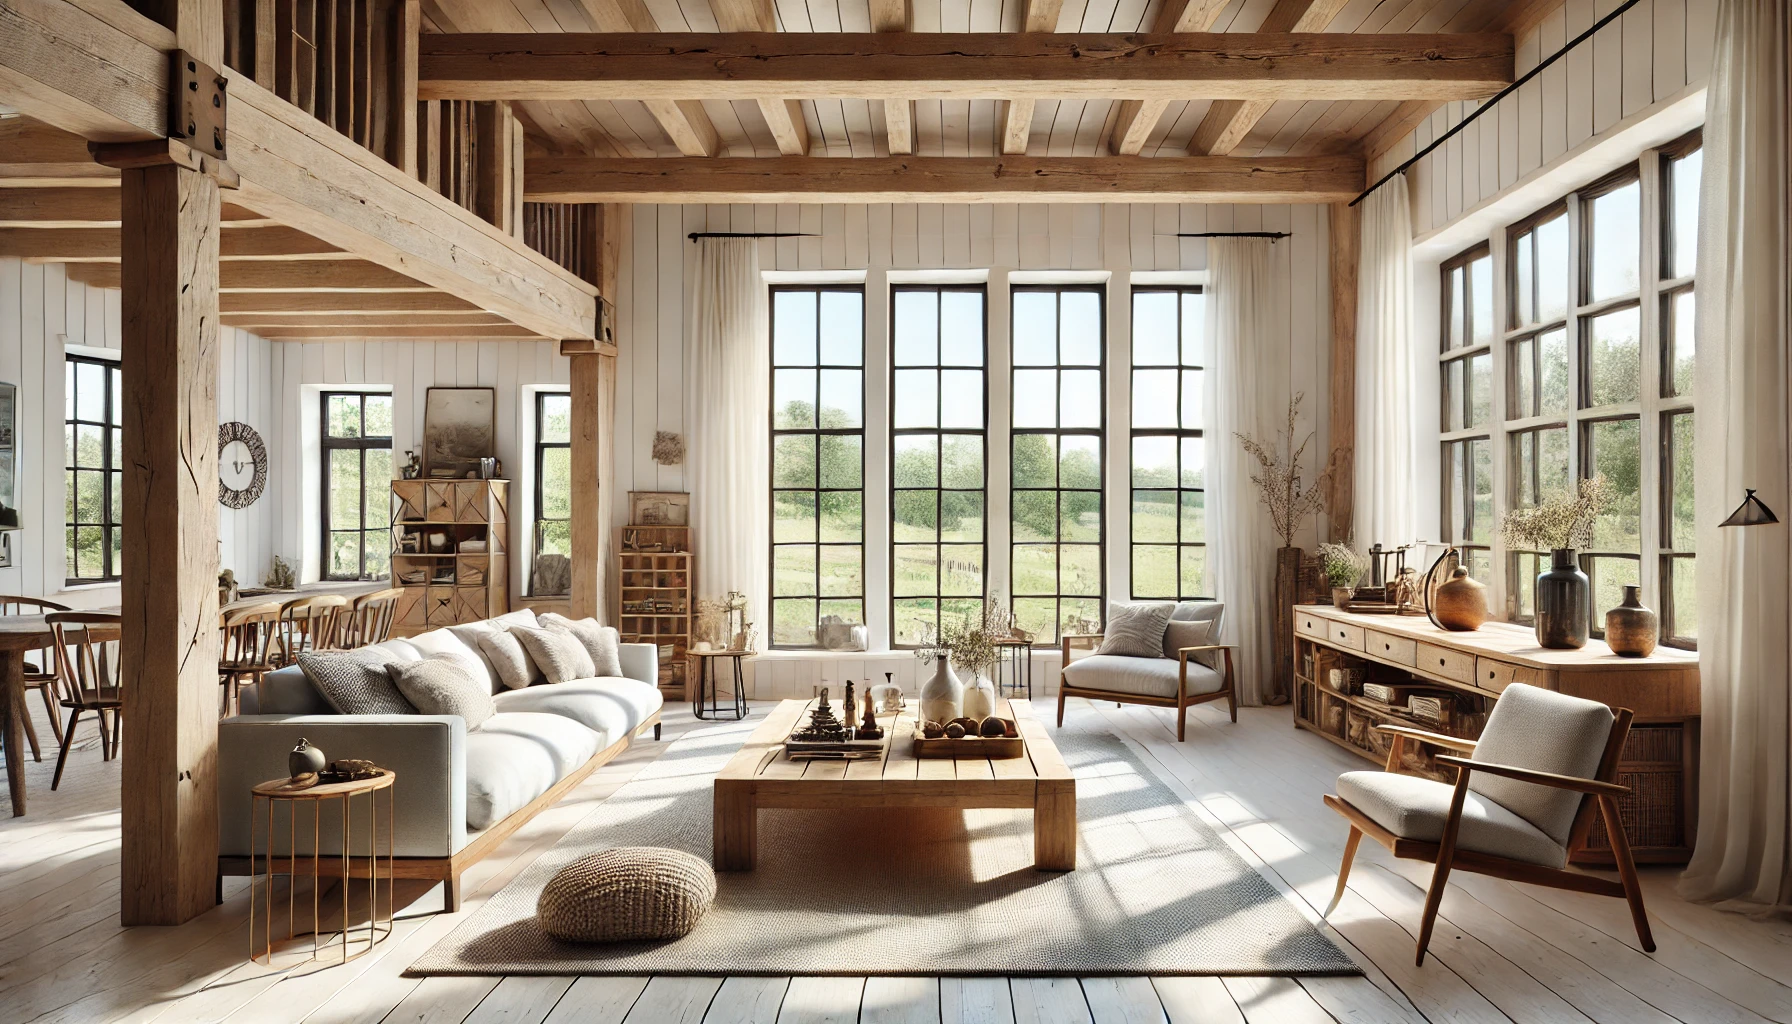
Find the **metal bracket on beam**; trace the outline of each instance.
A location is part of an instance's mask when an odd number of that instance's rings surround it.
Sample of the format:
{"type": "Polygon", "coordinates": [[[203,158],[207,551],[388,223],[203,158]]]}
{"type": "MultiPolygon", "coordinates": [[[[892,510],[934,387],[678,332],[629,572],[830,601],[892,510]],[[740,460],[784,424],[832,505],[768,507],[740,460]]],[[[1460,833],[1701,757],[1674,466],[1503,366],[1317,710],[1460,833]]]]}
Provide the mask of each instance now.
{"type": "Polygon", "coordinates": [[[172,74],[168,125],[170,137],[181,141],[194,150],[220,161],[226,160],[226,95],[227,79],[214,69],[183,50],[171,51],[172,74]]]}

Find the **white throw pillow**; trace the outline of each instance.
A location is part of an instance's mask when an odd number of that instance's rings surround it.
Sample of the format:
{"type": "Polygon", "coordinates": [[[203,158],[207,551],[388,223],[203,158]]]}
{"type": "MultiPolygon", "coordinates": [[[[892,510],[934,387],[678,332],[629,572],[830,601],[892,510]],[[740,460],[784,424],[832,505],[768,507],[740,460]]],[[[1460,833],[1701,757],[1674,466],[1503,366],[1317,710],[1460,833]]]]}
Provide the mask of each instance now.
{"type": "Polygon", "coordinates": [[[542,679],[542,674],[530,658],[519,640],[507,631],[482,632],[476,637],[481,650],[497,675],[501,684],[507,689],[522,689],[542,679]]]}
{"type": "Polygon", "coordinates": [[[577,637],[591,657],[597,677],[621,677],[623,673],[620,663],[620,636],[615,628],[601,625],[593,618],[574,620],[556,613],[547,613],[540,616],[541,622],[551,628],[562,629],[577,637]]]}
{"type": "Polygon", "coordinates": [[[542,627],[512,626],[510,632],[518,639],[533,661],[543,672],[550,684],[595,677],[597,673],[591,657],[579,639],[565,630],[542,627]]]}
{"type": "Polygon", "coordinates": [[[1150,658],[1163,657],[1166,626],[1175,607],[1174,602],[1141,602],[1130,604],[1110,603],[1108,618],[1104,631],[1104,638],[1096,654],[1150,658]]]}
{"type": "Polygon", "coordinates": [[[484,680],[468,669],[464,658],[451,655],[439,655],[408,663],[395,662],[386,666],[395,686],[422,715],[457,715],[463,718],[468,732],[476,729],[495,713],[495,704],[484,680]]]}

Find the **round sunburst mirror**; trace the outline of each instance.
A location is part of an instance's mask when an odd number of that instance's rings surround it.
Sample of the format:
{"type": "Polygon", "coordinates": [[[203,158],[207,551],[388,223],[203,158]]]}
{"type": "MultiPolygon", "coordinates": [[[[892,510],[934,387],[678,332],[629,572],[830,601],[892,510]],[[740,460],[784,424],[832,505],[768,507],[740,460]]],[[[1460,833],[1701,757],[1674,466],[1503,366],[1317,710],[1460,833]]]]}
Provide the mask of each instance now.
{"type": "Polygon", "coordinates": [[[219,425],[219,499],[221,504],[231,509],[244,509],[253,504],[262,494],[266,484],[268,459],[264,443],[257,431],[246,423],[234,421],[219,425]]]}

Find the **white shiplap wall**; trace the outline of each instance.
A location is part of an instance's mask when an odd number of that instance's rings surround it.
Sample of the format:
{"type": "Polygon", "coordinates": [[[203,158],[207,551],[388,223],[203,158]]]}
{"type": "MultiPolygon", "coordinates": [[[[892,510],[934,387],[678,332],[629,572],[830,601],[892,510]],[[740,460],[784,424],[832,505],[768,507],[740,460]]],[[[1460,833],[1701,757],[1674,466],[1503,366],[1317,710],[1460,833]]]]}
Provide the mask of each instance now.
{"type": "MultiPolygon", "coordinates": [[[[761,269],[785,272],[867,271],[867,350],[877,353],[888,334],[886,306],[874,293],[889,272],[939,269],[990,270],[991,350],[1006,351],[1006,279],[1011,271],[1090,271],[1109,273],[1108,404],[1119,430],[1109,431],[1108,572],[1112,594],[1122,596],[1129,571],[1124,472],[1128,374],[1113,371],[1129,362],[1127,289],[1132,273],[1206,270],[1208,242],[1177,237],[1178,232],[1269,230],[1293,233],[1274,249],[1288,271],[1291,297],[1279,335],[1266,343],[1290,346],[1290,392],[1306,392],[1306,421],[1317,428],[1316,448],[1324,450],[1329,394],[1328,240],[1326,210],[1316,206],[1238,206],[1089,204],[636,206],[628,223],[619,308],[620,369],[616,445],[616,521],[625,523],[627,490],[686,490],[684,466],[658,466],[648,454],[655,431],[685,432],[684,326],[689,270],[696,249],[685,237],[692,231],[798,232],[817,236],[762,240],[761,269]]],[[[760,661],[758,694],[807,695],[820,680],[860,679],[892,671],[912,681],[914,658],[902,653],[864,656],[782,655],[760,661]]],[[[878,485],[867,493],[867,580],[887,579],[888,535],[880,532],[878,485]]],[[[991,458],[991,583],[1005,579],[1005,501],[996,494],[1000,470],[991,458]]],[[[1006,389],[998,373],[991,383],[991,422],[1002,420],[1006,389]]],[[[886,611],[875,599],[867,606],[875,648],[886,611]]],[[[875,424],[881,402],[874,383],[867,418],[875,424]]],[[[1042,654],[1036,684],[1055,675],[1042,654]]],[[[867,466],[873,480],[879,465],[873,444],[867,466]]]]}
{"type": "MultiPolygon", "coordinates": [[[[64,544],[64,354],[68,345],[116,351],[120,345],[121,317],[120,293],[69,280],[62,265],[28,263],[10,257],[0,260],[0,381],[18,384],[16,495],[20,505],[22,529],[12,535],[13,566],[0,569],[0,591],[48,598],[79,607],[116,604],[117,585],[89,585],[67,589],[64,544]]],[[[218,402],[220,422],[240,419],[255,427],[268,441],[273,466],[281,459],[277,437],[272,435],[270,365],[274,348],[267,340],[233,328],[222,329],[218,402]]],[[[246,511],[219,509],[221,564],[236,568],[240,579],[258,578],[271,556],[270,501],[267,497],[246,511]]]]}

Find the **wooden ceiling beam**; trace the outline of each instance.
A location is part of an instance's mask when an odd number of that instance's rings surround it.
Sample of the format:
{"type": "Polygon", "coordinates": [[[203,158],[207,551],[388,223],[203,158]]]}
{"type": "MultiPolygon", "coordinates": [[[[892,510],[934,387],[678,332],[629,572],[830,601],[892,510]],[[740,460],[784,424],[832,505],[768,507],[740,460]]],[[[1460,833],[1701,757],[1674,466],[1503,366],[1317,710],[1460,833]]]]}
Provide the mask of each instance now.
{"type": "MultiPolygon", "coordinates": [[[[431,287],[375,264],[356,260],[281,262],[239,261],[219,262],[220,292],[225,293],[261,292],[324,292],[401,293],[433,292],[431,287]]],[[[69,276],[93,286],[112,288],[120,287],[121,265],[116,263],[80,263],[70,265],[69,276]]]]}
{"type": "Polygon", "coordinates": [[[1513,39],[1501,34],[1305,34],[1275,33],[1068,34],[1032,33],[686,33],[430,35],[421,42],[419,93],[427,99],[707,99],[734,100],[779,97],[880,99],[891,94],[940,99],[1001,98],[1218,99],[1468,99],[1489,96],[1513,80],[1513,39]]]}
{"type": "MultiPolygon", "coordinates": [[[[692,100],[655,100],[644,103],[647,109],[684,156],[714,156],[719,150],[719,136],[711,120],[699,102],[692,100]]],[[[598,32],[653,32],[657,30],[656,22],[641,0],[580,0],[580,4],[598,32]]],[[[458,25],[463,30],[470,26],[458,25]]]]}
{"type": "Polygon", "coordinates": [[[511,325],[497,326],[477,326],[452,326],[302,327],[266,328],[253,331],[259,336],[273,340],[376,339],[413,339],[420,340],[450,338],[461,341],[486,340],[519,341],[548,340],[526,329],[511,325]]]}
{"type": "MultiPolygon", "coordinates": [[[[121,238],[118,228],[0,228],[0,256],[10,256],[38,262],[119,262],[121,238]]],[[[221,232],[220,259],[228,261],[281,260],[338,260],[355,258],[338,248],[287,227],[274,226],[221,232]]]]}
{"type": "MultiPolygon", "coordinates": [[[[1212,104],[1191,138],[1187,152],[1193,156],[1229,154],[1238,146],[1273,105],[1273,100],[1221,100],[1212,104]]],[[[1261,32],[1317,33],[1323,31],[1344,7],[1347,0],[1279,0],[1260,28],[1261,32]]]]}
{"type": "MultiPolygon", "coordinates": [[[[914,152],[913,120],[909,98],[886,98],[879,103],[885,122],[887,147],[891,155],[908,155],[914,152]]],[[[908,32],[910,25],[910,9],[908,0],[869,0],[870,29],[873,33],[908,32]]]]}
{"type": "MultiPolygon", "coordinates": [[[[1015,97],[1006,101],[1002,115],[1001,152],[1006,155],[1023,155],[1029,146],[1031,126],[1037,98],[1015,97]]],[[[1025,0],[1022,31],[1032,33],[1055,33],[1062,10],[1063,0],[1025,0]]]]}
{"type": "MultiPolygon", "coordinates": [[[[1138,155],[1166,109],[1170,100],[1159,98],[1146,100],[1125,100],[1120,104],[1110,142],[1110,149],[1118,155],[1138,155]]],[[[1226,0],[1169,0],[1160,9],[1152,30],[1157,33],[1179,32],[1192,33],[1208,33],[1226,6],[1226,0]]]]}
{"type": "Polygon", "coordinates": [[[364,293],[360,292],[239,292],[220,294],[220,314],[281,313],[315,313],[320,314],[441,312],[462,311],[476,313],[484,312],[469,302],[441,292],[364,293]]]}
{"type": "Polygon", "coordinates": [[[220,316],[223,324],[244,329],[318,327],[328,328],[405,326],[429,327],[504,326],[509,323],[501,318],[475,310],[426,312],[406,311],[326,312],[321,313],[253,312],[227,314],[220,316]]]}
{"type": "Polygon", "coordinates": [[[541,158],[526,167],[525,194],[529,201],[589,203],[667,203],[1104,202],[1327,203],[1354,197],[1365,184],[1364,164],[1353,155],[1295,158],[1167,158],[1077,157],[778,159],[720,158],[710,160],[541,158]]]}
{"type": "Polygon", "coordinates": [[[0,118],[0,187],[37,187],[90,184],[117,186],[120,171],[94,162],[82,137],[52,127],[26,117],[0,118]]]}
{"type": "MultiPolygon", "coordinates": [[[[781,155],[788,156],[807,155],[810,140],[800,103],[784,94],[760,89],[739,98],[755,100],[781,155]]],[[[776,17],[773,0],[711,0],[711,8],[721,33],[777,34],[776,17]]]]}
{"type": "MultiPolygon", "coordinates": [[[[0,228],[40,229],[107,228],[117,229],[120,225],[120,190],[116,187],[117,179],[107,182],[90,182],[85,184],[32,187],[0,188],[0,228]]],[[[224,227],[264,226],[272,222],[254,212],[232,204],[224,204],[221,215],[224,227]]]]}

